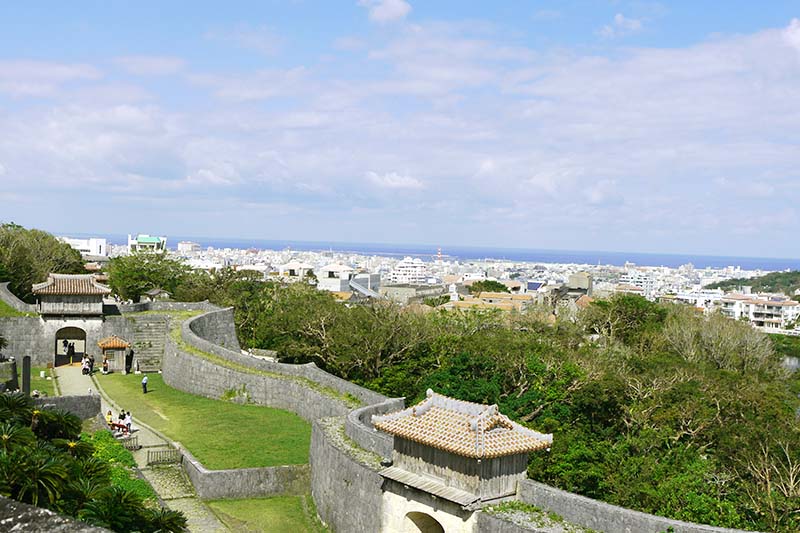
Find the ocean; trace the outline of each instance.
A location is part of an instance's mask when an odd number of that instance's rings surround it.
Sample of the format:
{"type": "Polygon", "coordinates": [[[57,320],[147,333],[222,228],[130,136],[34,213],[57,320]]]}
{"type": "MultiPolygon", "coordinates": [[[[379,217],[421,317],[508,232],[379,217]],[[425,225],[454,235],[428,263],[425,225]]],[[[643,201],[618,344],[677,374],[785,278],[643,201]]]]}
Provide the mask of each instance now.
{"type": "MultiPolygon", "coordinates": [[[[800,270],[800,259],[717,256],[689,254],[666,254],[631,252],[528,249],[454,246],[442,245],[442,257],[448,260],[479,261],[488,259],[538,263],[566,263],[621,266],[628,262],[643,266],[663,266],[675,268],[690,262],[697,268],[740,267],[745,270],[767,270],[771,271],[800,270]]],[[[429,245],[368,243],[350,243],[319,241],[272,240],[231,238],[215,238],[168,236],[168,247],[175,250],[178,242],[186,240],[196,242],[204,248],[211,246],[217,248],[254,249],[350,252],[355,254],[394,257],[418,257],[426,261],[435,260],[438,247],[429,245]]],[[[127,236],[117,235],[106,235],[111,244],[127,245],[127,236]]]]}

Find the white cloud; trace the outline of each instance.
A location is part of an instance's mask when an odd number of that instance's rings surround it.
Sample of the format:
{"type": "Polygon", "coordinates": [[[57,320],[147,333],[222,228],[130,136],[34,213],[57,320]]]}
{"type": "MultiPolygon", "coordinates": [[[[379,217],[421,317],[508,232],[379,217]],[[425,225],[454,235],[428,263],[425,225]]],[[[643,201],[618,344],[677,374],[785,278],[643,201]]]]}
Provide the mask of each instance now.
{"type": "Polygon", "coordinates": [[[184,69],[185,65],[185,61],[181,58],[168,56],[153,56],[138,55],[134,56],[130,56],[118,57],[113,61],[126,71],[132,74],[142,76],[152,76],[174,74],[184,69]]]}
{"type": "Polygon", "coordinates": [[[614,18],[612,23],[604,26],[599,32],[600,36],[607,38],[623,37],[624,36],[640,32],[643,28],[643,22],[641,19],[627,18],[622,13],[617,13],[614,18]]]}
{"type": "Polygon", "coordinates": [[[783,36],[785,40],[789,45],[793,47],[800,53],[800,19],[795,18],[791,20],[789,25],[783,32],[783,36]]]}
{"type": "Polygon", "coordinates": [[[242,48],[252,50],[267,56],[271,56],[277,54],[281,49],[284,40],[271,28],[266,26],[252,27],[243,25],[232,29],[211,30],[204,35],[208,39],[232,43],[242,48]]]}
{"type": "Polygon", "coordinates": [[[392,172],[381,174],[371,171],[366,172],[367,179],[373,184],[379,187],[389,189],[403,189],[416,190],[424,188],[424,183],[413,177],[392,172]]]}
{"type": "Polygon", "coordinates": [[[0,92],[16,96],[47,96],[55,94],[66,83],[100,79],[101,75],[100,71],[93,66],[85,64],[74,64],[47,62],[42,61],[9,60],[0,62],[0,92]]]}
{"type": "Polygon", "coordinates": [[[411,5],[404,0],[359,0],[359,5],[368,9],[370,20],[380,23],[384,23],[393,22],[404,19],[408,15],[412,9],[411,5]]]}

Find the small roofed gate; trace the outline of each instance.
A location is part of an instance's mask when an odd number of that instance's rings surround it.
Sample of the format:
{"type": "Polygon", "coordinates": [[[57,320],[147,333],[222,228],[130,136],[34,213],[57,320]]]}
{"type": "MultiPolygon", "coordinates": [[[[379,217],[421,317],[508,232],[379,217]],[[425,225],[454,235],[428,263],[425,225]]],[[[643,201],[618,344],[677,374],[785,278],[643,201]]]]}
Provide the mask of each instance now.
{"type": "Polygon", "coordinates": [[[86,332],[80,328],[74,327],[66,327],[59,329],[56,333],[55,339],[54,362],[55,366],[60,366],[80,361],[85,352],[86,346],[86,332]]]}

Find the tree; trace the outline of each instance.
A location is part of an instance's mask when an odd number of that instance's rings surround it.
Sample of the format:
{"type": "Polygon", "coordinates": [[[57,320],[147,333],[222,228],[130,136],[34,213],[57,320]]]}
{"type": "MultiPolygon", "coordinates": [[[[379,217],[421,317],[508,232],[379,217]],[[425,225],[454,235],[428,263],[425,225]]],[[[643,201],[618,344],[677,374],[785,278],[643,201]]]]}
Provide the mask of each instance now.
{"type": "Polygon", "coordinates": [[[10,290],[18,297],[29,302],[33,302],[32,285],[46,280],[48,273],[81,273],[85,271],[80,253],[44,231],[24,228],[14,224],[2,224],[0,228],[0,282],[8,281],[10,290]]]}
{"type": "Polygon", "coordinates": [[[169,258],[163,253],[140,252],[114,258],[109,263],[108,271],[110,288],[122,299],[139,301],[141,295],[151,289],[160,288],[173,295],[190,272],[190,268],[181,261],[169,258]]]}
{"type": "Polygon", "coordinates": [[[470,294],[478,294],[482,292],[503,292],[508,293],[510,292],[507,286],[495,280],[481,280],[473,283],[469,286],[469,290],[470,294]]]}

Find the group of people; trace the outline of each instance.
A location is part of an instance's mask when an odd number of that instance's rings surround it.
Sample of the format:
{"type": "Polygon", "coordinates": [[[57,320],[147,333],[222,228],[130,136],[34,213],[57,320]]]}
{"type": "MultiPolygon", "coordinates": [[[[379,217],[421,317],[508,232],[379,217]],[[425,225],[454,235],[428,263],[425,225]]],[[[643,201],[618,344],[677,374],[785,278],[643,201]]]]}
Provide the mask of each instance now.
{"type": "Polygon", "coordinates": [[[132,416],[130,411],[121,410],[117,419],[115,421],[111,410],[109,410],[106,415],[106,421],[109,427],[113,432],[115,437],[122,436],[126,436],[130,434],[132,430],[132,416]]]}
{"type": "MultiPolygon", "coordinates": [[[[94,371],[95,360],[92,355],[83,355],[81,362],[82,371],[83,375],[92,375],[94,371]]],[[[104,355],[102,365],[102,374],[105,375],[109,373],[109,364],[108,357],[104,355]]]]}

